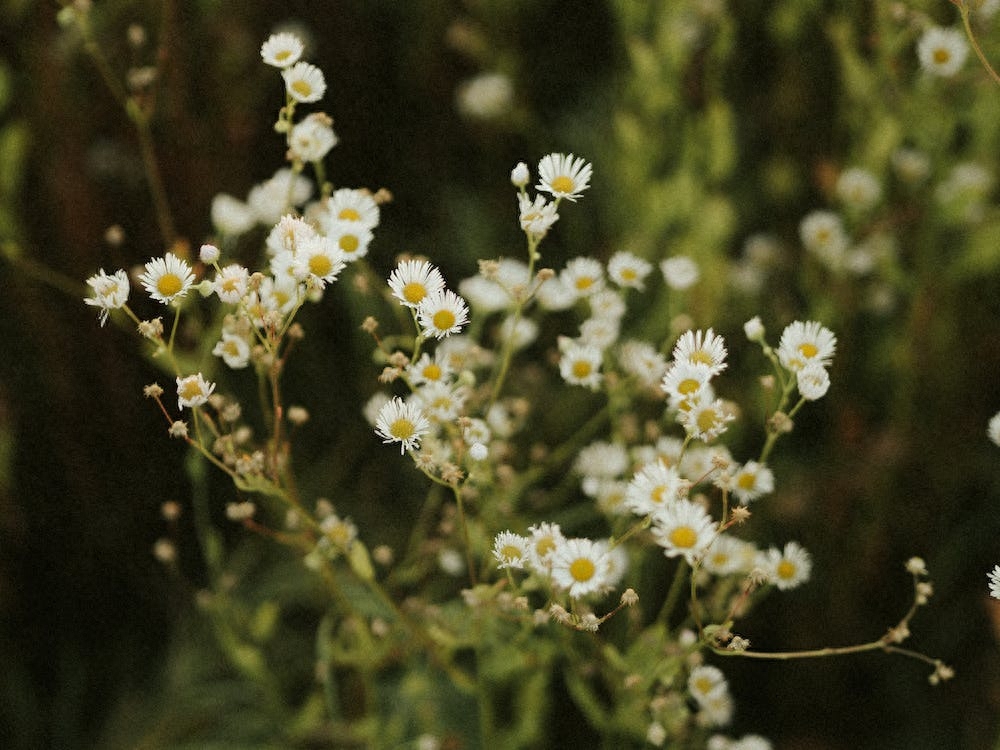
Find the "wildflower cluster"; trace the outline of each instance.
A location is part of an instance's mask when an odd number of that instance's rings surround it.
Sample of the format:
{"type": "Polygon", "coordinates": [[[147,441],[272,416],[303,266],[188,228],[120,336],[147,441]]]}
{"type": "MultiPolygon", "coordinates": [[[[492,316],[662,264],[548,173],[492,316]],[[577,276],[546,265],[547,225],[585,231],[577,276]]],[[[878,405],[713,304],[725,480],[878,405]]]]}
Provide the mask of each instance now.
{"type": "MultiPolygon", "coordinates": [[[[430,258],[399,255],[376,300],[398,331],[373,314],[361,327],[375,341],[379,387],[362,409],[377,436],[432,483],[405,554],[380,545],[369,553],[362,529],[325,498],[303,499],[293,475],[291,434],[310,418],[305,408],[286,404],[281,374],[305,331],[296,317],[305,305],[318,302],[342,275],[353,274],[355,291],[370,290],[369,250],[387,193],[335,187],[325,179],[324,158],[338,142],[328,115],[298,111],[324,97],[323,71],[302,59],[306,47],[295,34],[278,33],[260,47],[262,61],[280,71],[285,97],[274,127],[285,139],[287,165],[241,199],[220,194],[211,205],[216,233],[193,261],[180,243],[136,273],[100,271],[88,280],[101,326],[119,309],[152,345],[154,356],[175,379],[178,413],[188,408],[193,429],[172,412],[159,384],[145,388],[168,421],[168,431],[231,477],[241,498],[227,507],[227,518],[288,545],[327,587],[330,603],[317,637],[317,667],[329,686],[334,670],[352,670],[383,690],[379,675],[398,667],[441,670],[457,685],[479,691],[482,712],[501,683],[551,678],[570,629],[603,639],[588,657],[595,685],[569,674],[570,690],[593,724],[620,727],[634,739],[658,745],[730,724],[736,708],[723,672],[704,657],[788,657],[757,652],[732,628],[760,597],[808,582],[814,560],[801,543],[759,544],[746,530],[751,507],[778,490],[769,461],[778,438],[791,433],[799,410],[828,394],[837,340],[833,332],[815,320],[793,320],[772,349],[759,316],[745,323],[744,334],[761,349],[771,386],[763,446],[755,455],[738,461],[720,440],[745,410],[716,391],[730,366],[726,340],[714,330],[674,324],[668,334],[642,335],[633,313],[644,295],[674,298],[700,281],[696,260],[680,253],[655,264],[625,248],[603,259],[580,255],[546,268],[541,249],[565,207],[583,198],[595,173],[592,164],[573,154],[549,153],[532,169],[519,162],[509,175],[516,192],[511,211],[525,237],[525,258],[489,258],[452,288],[430,258]],[[254,375],[259,395],[259,419],[246,419],[242,402],[224,393],[224,383],[254,375]],[[182,314],[207,341],[207,361],[181,349],[182,314]],[[133,283],[143,287],[153,308],[171,317],[142,319],[128,302],[133,283]],[[240,250],[257,242],[261,268],[242,263],[240,250]],[[628,626],[610,634],[604,624],[627,610],[628,626]],[[257,504],[276,500],[285,514],[258,513],[257,504]],[[459,597],[446,598],[455,577],[468,583],[459,597]],[[462,650],[477,655],[471,676],[462,650]],[[651,604],[639,599],[638,590],[655,591],[651,604]],[[608,694],[612,708],[598,709],[608,694]]],[[[818,213],[802,221],[802,242],[831,269],[843,268],[848,240],[836,214],[818,213]]],[[[932,594],[922,563],[912,563],[916,604],[886,637],[842,653],[878,648],[930,661],[935,681],[949,677],[947,666],[901,648],[911,615],[932,594]]],[[[853,211],[867,211],[881,199],[878,183],[858,170],[844,174],[838,193],[853,211]]],[[[710,748],[769,748],[764,738],[713,735],[710,748]]],[[[173,549],[160,543],[157,556],[171,563],[173,549]]]]}

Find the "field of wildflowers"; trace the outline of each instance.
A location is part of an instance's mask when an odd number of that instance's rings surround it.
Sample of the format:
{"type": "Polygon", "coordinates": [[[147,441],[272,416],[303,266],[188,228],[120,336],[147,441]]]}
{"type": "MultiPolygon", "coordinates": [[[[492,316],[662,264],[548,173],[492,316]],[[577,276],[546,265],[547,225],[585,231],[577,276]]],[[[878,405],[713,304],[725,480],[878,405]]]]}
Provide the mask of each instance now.
{"type": "Polygon", "coordinates": [[[0,390],[0,635],[4,748],[627,748],[1000,748],[1000,389],[1000,221],[996,183],[1000,145],[1000,3],[993,0],[681,0],[677,2],[490,0],[283,3],[6,0],[0,39],[0,224],[4,357],[0,390]]]}

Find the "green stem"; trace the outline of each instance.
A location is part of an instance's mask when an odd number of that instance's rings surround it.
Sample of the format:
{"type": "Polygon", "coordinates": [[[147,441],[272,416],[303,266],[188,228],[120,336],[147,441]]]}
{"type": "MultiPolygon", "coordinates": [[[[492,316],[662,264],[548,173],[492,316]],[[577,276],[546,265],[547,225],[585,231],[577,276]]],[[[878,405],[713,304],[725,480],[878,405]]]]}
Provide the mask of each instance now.
{"type": "Polygon", "coordinates": [[[972,28],[970,9],[964,0],[951,0],[958,7],[966,34],[975,53],[983,66],[994,82],[1000,85],[1000,76],[987,59],[972,28]]]}

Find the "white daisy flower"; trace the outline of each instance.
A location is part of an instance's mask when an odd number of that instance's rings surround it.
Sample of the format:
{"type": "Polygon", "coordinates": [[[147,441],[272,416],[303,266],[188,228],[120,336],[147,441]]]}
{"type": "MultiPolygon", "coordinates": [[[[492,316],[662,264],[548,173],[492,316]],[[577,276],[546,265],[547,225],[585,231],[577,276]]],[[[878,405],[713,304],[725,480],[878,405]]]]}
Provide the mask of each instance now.
{"type": "Polygon", "coordinates": [[[536,292],[536,298],[543,309],[549,311],[559,311],[571,308],[579,297],[576,291],[567,286],[561,278],[557,276],[544,281],[538,288],[536,292]]]}
{"type": "Polygon", "coordinates": [[[681,335],[674,347],[672,355],[674,360],[678,362],[687,362],[693,364],[706,364],[711,370],[713,375],[717,374],[726,368],[725,358],[728,354],[722,337],[714,333],[710,327],[707,331],[688,331],[681,335]]]}
{"type": "Polygon", "coordinates": [[[594,258],[580,256],[569,260],[559,275],[559,279],[568,290],[577,298],[588,296],[604,288],[604,269],[602,264],[594,258]]]}
{"type": "Polygon", "coordinates": [[[580,385],[596,391],[602,380],[600,369],[602,362],[602,352],[596,347],[580,343],[563,337],[560,342],[560,374],[566,382],[575,385],[580,385]]]}
{"type": "Polygon", "coordinates": [[[498,283],[478,275],[461,280],[458,286],[460,294],[475,309],[483,314],[487,314],[507,309],[512,305],[513,301],[509,293],[498,283]]]}
{"type": "Polygon", "coordinates": [[[777,353],[782,366],[791,371],[797,371],[812,363],[820,363],[824,368],[830,365],[836,349],[836,337],[831,331],[817,322],[811,321],[806,322],[796,321],[787,326],[782,334],[777,353]]]}
{"type": "Polygon", "coordinates": [[[574,201],[589,187],[589,183],[592,173],[592,166],[582,158],[575,158],[573,154],[566,155],[557,153],[552,153],[542,158],[538,167],[540,182],[536,185],[536,189],[549,193],[559,200],[563,198],[574,201]]]}
{"type": "Polygon", "coordinates": [[[424,336],[440,339],[459,332],[469,319],[469,313],[468,306],[462,298],[450,290],[442,290],[430,294],[422,299],[417,308],[417,317],[424,336]]]}
{"type": "Polygon", "coordinates": [[[882,186],[876,176],[866,169],[854,167],[845,170],[839,175],[835,188],[836,193],[840,200],[849,208],[856,211],[864,211],[870,209],[880,200],[882,193],[882,186]]]}
{"type": "Polygon", "coordinates": [[[169,251],[163,258],[155,258],[145,264],[145,272],[139,278],[143,286],[154,300],[167,304],[186,295],[193,284],[194,278],[191,268],[186,262],[169,251]]]}
{"type": "Polygon", "coordinates": [[[487,72],[475,76],[461,83],[456,89],[456,104],[460,113],[474,119],[489,120],[497,118],[510,111],[514,93],[512,82],[508,76],[499,72],[487,72]]]}
{"type": "Polygon", "coordinates": [[[697,723],[701,726],[724,726],[731,722],[734,711],[734,704],[731,694],[727,691],[706,699],[699,707],[699,711],[696,716],[697,723]]]}
{"type": "Polygon", "coordinates": [[[626,304],[620,293],[611,289],[604,289],[589,296],[587,300],[592,316],[600,319],[613,321],[617,323],[621,321],[627,310],[626,304]]]}
{"type": "Polygon", "coordinates": [[[989,420],[987,434],[990,440],[996,445],[1000,446],[1000,411],[989,420]]]}
{"type": "Polygon", "coordinates": [[[609,259],[607,267],[608,276],[619,286],[625,288],[634,288],[643,291],[645,279],[652,270],[652,265],[645,260],[626,251],[618,251],[609,259]]]}
{"type": "Polygon", "coordinates": [[[917,47],[917,54],[921,67],[928,73],[942,77],[950,77],[955,75],[963,66],[969,51],[969,47],[963,32],[959,30],[934,26],[927,29],[919,40],[917,47]]]}
{"type": "Polygon", "coordinates": [[[811,558],[808,552],[796,542],[792,541],[786,544],[783,550],[772,547],[762,554],[762,558],[759,562],[759,566],[767,572],[770,581],[781,590],[794,588],[809,579],[812,565],[811,558]]]}
{"type": "Polygon", "coordinates": [[[428,418],[433,421],[442,423],[449,422],[457,418],[468,396],[467,388],[455,386],[445,382],[437,381],[426,383],[417,389],[413,394],[414,401],[423,408],[428,418]]]}
{"type": "Polygon", "coordinates": [[[421,438],[430,431],[430,422],[417,404],[404,402],[400,397],[395,397],[380,408],[375,424],[375,430],[378,435],[383,438],[383,443],[400,442],[401,454],[405,451],[418,448],[421,438]]]}
{"type": "Polygon", "coordinates": [[[545,236],[550,228],[559,218],[557,211],[557,206],[555,202],[547,202],[544,196],[538,194],[533,201],[525,193],[518,193],[519,215],[520,226],[525,233],[535,239],[540,239],[545,236]]]}
{"type": "Polygon", "coordinates": [[[593,346],[603,351],[616,343],[619,337],[621,327],[619,319],[593,317],[581,322],[578,340],[582,344],[593,346]]]}
{"type": "Polygon", "coordinates": [[[352,221],[338,220],[330,223],[326,232],[327,237],[336,243],[342,252],[345,261],[352,262],[367,255],[369,245],[373,238],[373,233],[360,222],[352,221]]]}
{"type": "Polygon", "coordinates": [[[617,350],[617,358],[620,365],[626,373],[634,377],[643,385],[648,387],[657,386],[667,371],[668,365],[665,357],[653,346],[647,342],[639,340],[630,340],[622,343],[617,350]]]}
{"type": "Polygon", "coordinates": [[[213,347],[212,354],[222,358],[226,365],[233,369],[243,369],[248,365],[251,351],[249,344],[244,337],[229,333],[223,333],[221,340],[213,347]]]}
{"type": "Polygon", "coordinates": [[[492,553],[500,569],[508,568],[523,569],[529,558],[529,540],[508,530],[498,533],[495,537],[492,553]]]}
{"type": "Polygon", "coordinates": [[[715,523],[701,505],[682,499],[666,505],[654,516],[653,532],[656,543],[664,549],[664,554],[668,557],[683,556],[689,563],[693,563],[708,547],[715,535],[715,523]]]}
{"type": "Polygon", "coordinates": [[[323,73],[318,67],[306,62],[298,62],[292,66],[282,70],[282,76],[285,82],[288,95],[297,102],[304,103],[316,102],[321,99],[325,92],[326,85],[323,73]]]}
{"type": "Polygon", "coordinates": [[[288,143],[290,156],[303,162],[320,162],[339,141],[332,128],[332,119],[324,113],[312,113],[295,125],[290,131],[288,143]]]}
{"type": "Polygon", "coordinates": [[[716,465],[733,463],[733,458],[728,448],[723,445],[705,445],[698,444],[687,447],[680,461],[679,470],[681,475],[695,484],[705,481],[713,476],[718,470],[716,465]]]}
{"type": "Polygon", "coordinates": [[[894,171],[901,181],[913,185],[923,182],[929,174],[931,169],[930,159],[925,153],[913,148],[902,147],[894,151],[891,158],[891,163],[894,171]]]}
{"type": "Polygon", "coordinates": [[[730,483],[731,490],[738,500],[745,505],[752,501],[772,492],[774,488],[774,477],[770,469],[764,464],[753,461],[748,461],[733,472],[730,483]]]}
{"type": "Polygon", "coordinates": [[[989,588],[990,596],[997,599],[1000,599],[1000,565],[998,565],[988,574],[989,588]]]}
{"type": "Polygon", "coordinates": [[[799,233],[801,241],[806,250],[817,256],[821,260],[830,268],[838,268],[849,245],[849,240],[840,216],[834,212],[820,210],[809,213],[801,221],[799,227],[799,233]]]}
{"type": "Polygon", "coordinates": [[[368,229],[374,229],[380,222],[380,210],[371,193],[366,190],[346,188],[340,188],[330,196],[322,220],[326,222],[335,221],[354,221],[368,229]]]}
{"type": "Polygon", "coordinates": [[[215,384],[205,380],[201,372],[185,377],[176,377],[178,400],[178,408],[195,407],[207,403],[209,397],[215,389],[215,384]]]}
{"type": "Polygon", "coordinates": [[[766,330],[759,316],[755,316],[745,322],[743,327],[747,340],[754,342],[763,343],[766,330]]]}
{"type": "Polygon", "coordinates": [[[720,669],[711,665],[700,665],[692,669],[688,679],[687,686],[689,694],[699,705],[703,705],[718,695],[728,693],[728,685],[724,675],[720,669]]]}
{"type": "Polygon", "coordinates": [[[294,34],[287,32],[281,32],[272,35],[263,43],[260,52],[263,61],[269,65],[280,68],[285,68],[295,64],[302,56],[304,49],[303,42],[294,34]]]}
{"type": "Polygon", "coordinates": [[[556,549],[565,544],[566,540],[558,524],[544,522],[528,528],[528,559],[530,568],[539,574],[548,575],[551,568],[552,556],[556,549]]]}
{"type": "Polygon", "coordinates": [[[250,271],[238,263],[232,263],[224,268],[220,268],[213,283],[213,288],[220,301],[233,305],[239,302],[247,292],[247,284],[250,279],[250,271]]]}
{"type": "Polygon", "coordinates": [[[303,219],[292,214],[286,214],[274,225],[265,240],[265,244],[268,255],[273,256],[284,251],[294,254],[300,243],[317,236],[316,229],[303,219]]]}
{"type": "Polygon", "coordinates": [[[727,408],[721,399],[712,399],[709,393],[701,393],[685,401],[681,410],[678,414],[677,420],[685,429],[688,435],[704,442],[710,442],[726,431],[729,422],[735,419],[734,414],[727,408]]]}
{"type": "Polygon", "coordinates": [[[310,180],[288,168],[281,168],[271,178],[253,187],[248,194],[247,204],[260,223],[273,226],[293,207],[303,205],[312,194],[313,186],[310,180]]]}
{"type": "Polygon", "coordinates": [[[628,470],[630,462],[627,450],[621,444],[602,441],[595,441],[582,448],[577,455],[574,465],[575,471],[585,477],[590,477],[611,479],[621,476],[628,470]]]}
{"type": "Polygon", "coordinates": [[[551,554],[551,577],[554,585],[559,589],[567,591],[570,597],[575,599],[602,591],[607,584],[607,544],[602,541],[595,541],[584,538],[572,538],[559,543],[551,554]]]}
{"type": "Polygon", "coordinates": [[[726,576],[746,572],[752,568],[757,551],[753,544],[723,533],[716,536],[707,549],[703,557],[703,565],[706,570],[716,576],[726,576]]]}
{"type": "Polygon", "coordinates": [[[796,372],[797,387],[801,396],[806,400],[813,401],[823,397],[827,392],[830,386],[830,379],[827,370],[821,363],[813,362],[806,365],[796,372]]]}
{"type": "Polygon", "coordinates": [[[407,365],[406,370],[407,375],[414,386],[419,386],[426,383],[439,382],[447,382],[453,370],[447,357],[442,357],[437,351],[433,356],[425,351],[417,361],[407,365]]]}
{"type": "Polygon", "coordinates": [[[428,261],[416,260],[402,260],[391,273],[387,282],[392,292],[392,296],[399,300],[402,305],[415,309],[426,296],[442,292],[445,288],[445,281],[439,270],[428,261]]]}
{"type": "Polygon", "coordinates": [[[668,287],[677,291],[683,291],[694,285],[700,278],[700,269],[696,262],[688,256],[678,255],[663,260],[660,264],[660,270],[668,287]]]}
{"type": "Polygon", "coordinates": [[[669,366],[661,381],[661,389],[669,396],[671,408],[685,409],[688,402],[702,396],[711,394],[710,382],[713,374],[710,364],[697,362],[693,363],[682,359],[669,366]]]}
{"type": "Polygon", "coordinates": [[[84,299],[85,304],[99,308],[99,316],[100,326],[104,326],[111,310],[126,306],[130,290],[130,284],[127,274],[124,270],[119,270],[109,275],[101,268],[98,273],[90,277],[87,282],[93,291],[93,296],[84,299]]]}
{"type": "Polygon", "coordinates": [[[335,280],[346,265],[343,252],[333,241],[319,234],[300,243],[294,255],[293,272],[296,279],[303,280],[310,279],[321,288],[335,280]]]}
{"type": "Polygon", "coordinates": [[[660,513],[671,504],[680,500],[686,495],[689,483],[681,477],[675,468],[666,466],[658,459],[641,468],[630,481],[624,502],[626,507],[634,513],[641,516],[660,513]]]}
{"type": "Polygon", "coordinates": [[[214,195],[211,205],[210,212],[212,224],[222,235],[237,236],[244,234],[257,224],[257,216],[248,204],[230,195],[223,193],[214,195]]]}

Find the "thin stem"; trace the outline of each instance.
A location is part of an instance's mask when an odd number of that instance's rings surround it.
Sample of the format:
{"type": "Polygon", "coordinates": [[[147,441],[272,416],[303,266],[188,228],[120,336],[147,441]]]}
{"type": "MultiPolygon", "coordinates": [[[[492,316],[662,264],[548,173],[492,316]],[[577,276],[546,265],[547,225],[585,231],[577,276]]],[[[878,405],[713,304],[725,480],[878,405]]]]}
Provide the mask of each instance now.
{"type": "Polygon", "coordinates": [[[477,585],[477,579],[472,552],[469,531],[462,495],[460,489],[457,484],[453,484],[452,487],[457,505],[460,526],[462,531],[465,550],[466,561],[470,580],[472,586],[477,585]]]}
{"type": "Polygon", "coordinates": [[[970,8],[964,0],[951,0],[959,10],[966,34],[975,53],[983,66],[994,82],[1000,85],[1000,76],[987,59],[972,29],[970,8]]]}

